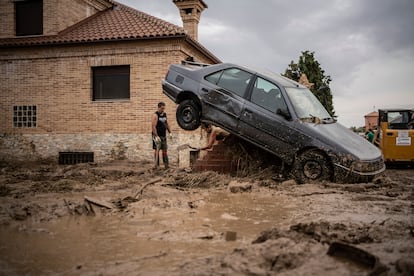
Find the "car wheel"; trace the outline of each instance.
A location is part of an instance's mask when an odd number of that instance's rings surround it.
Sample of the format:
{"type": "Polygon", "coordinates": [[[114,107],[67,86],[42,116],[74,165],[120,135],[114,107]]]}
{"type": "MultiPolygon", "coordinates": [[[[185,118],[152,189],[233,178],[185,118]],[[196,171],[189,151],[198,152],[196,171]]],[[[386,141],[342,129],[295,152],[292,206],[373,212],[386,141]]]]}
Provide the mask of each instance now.
{"type": "Polygon", "coordinates": [[[200,111],[197,105],[194,101],[190,100],[184,100],[184,101],[180,103],[178,107],[176,112],[176,116],[178,124],[182,129],[189,130],[193,130],[197,129],[200,125],[201,124],[200,117],[200,111]]]}
{"type": "Polygon", "coordinates": [[[325,180],[331,180],[332,174],[332,170],[330,162],[327,159],[321,152],[314,150],[310,150],[300,154],[296,159],[292,171],[296,181],[300,184],[307,183],[312,183],[319,182],[325,180]]]}

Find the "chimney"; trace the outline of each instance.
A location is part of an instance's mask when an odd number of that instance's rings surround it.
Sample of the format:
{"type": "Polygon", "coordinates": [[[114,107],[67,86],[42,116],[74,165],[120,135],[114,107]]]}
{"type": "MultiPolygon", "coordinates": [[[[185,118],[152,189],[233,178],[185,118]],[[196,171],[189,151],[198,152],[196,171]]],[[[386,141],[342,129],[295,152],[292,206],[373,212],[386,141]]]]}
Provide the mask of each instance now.
{"type": "Polygon", "coordinates": [[[177,7],[179,9],[180,13],[183,23],[183,27],[187,32],[193,39],[198,40],[198,25],[202,11],[208,7],[203,0],[173,0],[173,2],[177,7]]]}

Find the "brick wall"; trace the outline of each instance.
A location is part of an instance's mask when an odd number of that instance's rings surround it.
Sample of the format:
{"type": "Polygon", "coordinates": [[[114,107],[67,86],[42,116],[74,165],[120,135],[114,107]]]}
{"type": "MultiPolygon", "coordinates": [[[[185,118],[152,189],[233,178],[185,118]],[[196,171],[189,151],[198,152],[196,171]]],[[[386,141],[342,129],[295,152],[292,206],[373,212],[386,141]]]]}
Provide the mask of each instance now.
{"type": "Polygon", "coordinates": [[[68,1],[56,0],[43,0],[44,4],[43,3],[44,19],[44,34],[47,35],[52,34],[56,34],[70,26],[75,24],[80,21],[98,12],[98,10],[82,0],[72,0],[68,1]]]}
{"type": "Polygon", "coordinates": [[[15,36],[15,32],[14,11],[14,2],[10,0],[1,0],[0,3],[0,37],[8,37],[15,36]]]}
{"type": "MultiPolygon", "coordinates": [[[[98,12],[98,8],[102,9],[105,7],[95,7],[82,0],[43,0],[43,35],[53,35],[82,20],[98,12]]],[[[10,0],[0,0],[0,37],[11,37],[15,36],[15,24],[14,5],[14,1],[10,0]]]]}
{"type": "Polygon", "coordinates": [[[152,150],[150,141],[151,117],[159,101],[164,101],[167,105],[166,111],[176,139],[172,143],[177,145],[186,142],[194,133],[181,130],[177,125],[175,118],[176,105],[162,93],[161,80],[165,75],[171,63],[177,63],[191,55],[201,62],[212,62],[181,40],[166,39],[152,41],[109,43],[75,46],[16,48],[0,50],[0,111],[1,115],[0,120],[0,159],[15,158],[21,156],[37,158],[56,157],[59,151],[95,151],[99,161],[110,159],[113,148],[122,144],[126,145],[125,157],[135,159],[152,158],[152,150]],[[108,65],[130,65],[130,99],[99,102],[92,101],[92,66],[105,66],[108,65]],[[15,106],[35,105],[37,112],[37,128],[13,128],[13,107],[15,106]]]}
{"type": "Polygon", "coordinates": [[[365,131],[368,131],[369,129],[376,130],[378,126],[378,114],[374,114],[376,115],[365,116],[365,131]]]}

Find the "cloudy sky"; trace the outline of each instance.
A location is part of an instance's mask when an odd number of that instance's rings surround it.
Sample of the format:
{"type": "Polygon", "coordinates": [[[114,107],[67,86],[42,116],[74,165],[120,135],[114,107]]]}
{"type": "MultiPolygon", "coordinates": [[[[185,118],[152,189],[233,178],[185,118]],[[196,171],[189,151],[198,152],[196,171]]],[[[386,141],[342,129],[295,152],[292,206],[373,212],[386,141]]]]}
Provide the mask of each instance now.
{"type": "MultiPolygon", "coordinates": [[[[348,127],[364,125],[364,115],[378,108],[403,107],[414,107],[414,0],[293,0],[289,1],[283,0],[203,0],[209,6],[202,14],[199,26],[199,41],[222,61],[264,68],[282,74],[292,59],[297,62],[302,51],[308,50],[314,53],[326,75],[330,75],[332,79],[330,86],[332,91],[335,111],[340,123],[348,127]]],[[[118,0],[119,2],[182,27],[182,22],[177,9],[171,0],[118,0]]]]}

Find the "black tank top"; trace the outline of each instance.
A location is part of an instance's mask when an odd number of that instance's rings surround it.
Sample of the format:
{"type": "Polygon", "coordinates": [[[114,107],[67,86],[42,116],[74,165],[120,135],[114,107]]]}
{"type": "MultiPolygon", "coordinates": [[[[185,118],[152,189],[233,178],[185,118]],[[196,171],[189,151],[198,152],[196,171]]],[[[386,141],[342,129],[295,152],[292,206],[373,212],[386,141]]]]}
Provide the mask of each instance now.
{"type": "Polygon", "coordinates": [[[167,116],[165,112],[164,111],[161,115],[158,111],[154,112],[156,113],[158,118],[156,126],[156,128],[158,136],[162,137],[166,137],[166,129],[167,116]]]}

